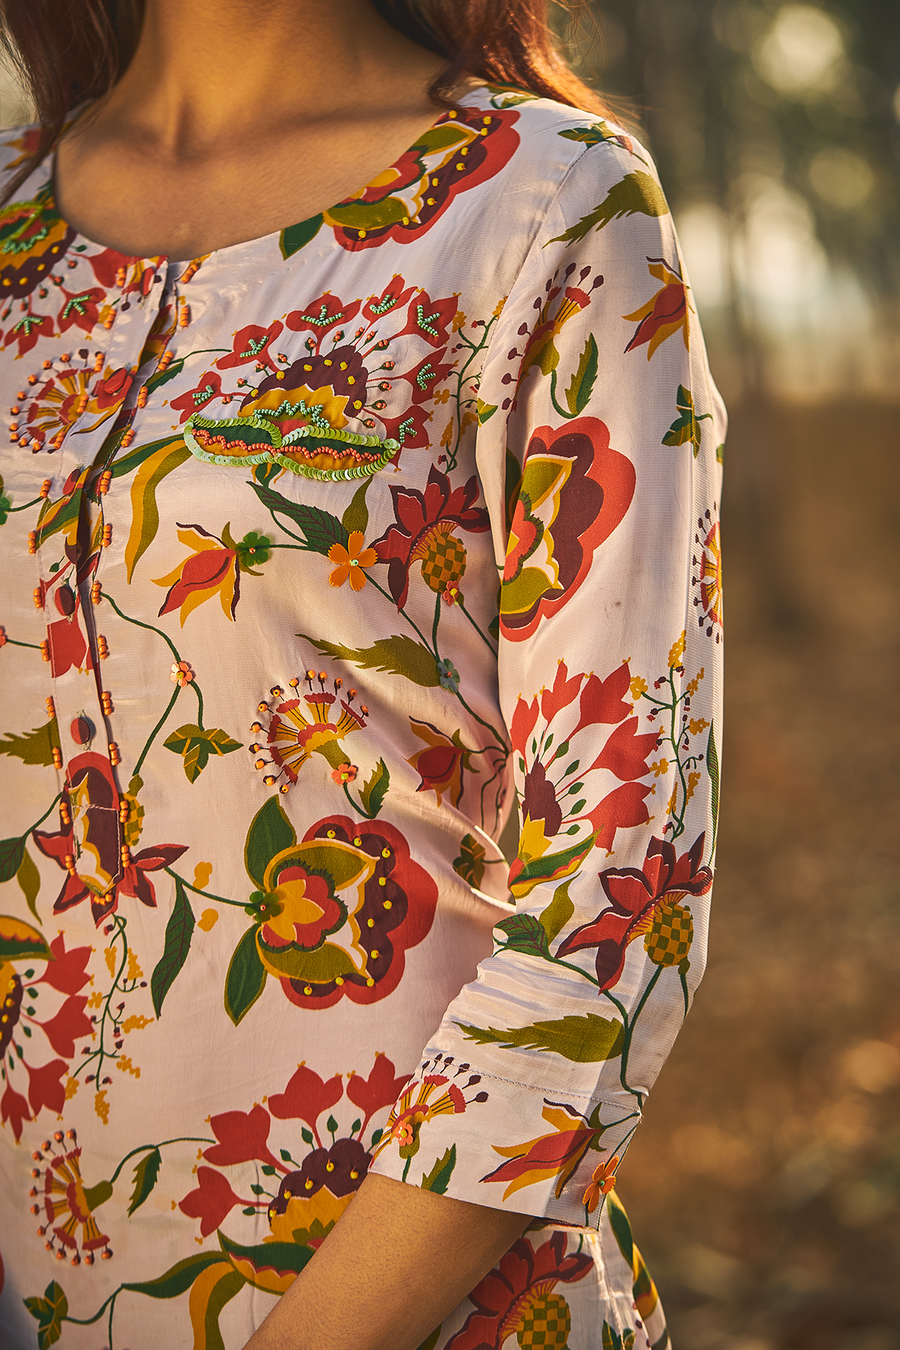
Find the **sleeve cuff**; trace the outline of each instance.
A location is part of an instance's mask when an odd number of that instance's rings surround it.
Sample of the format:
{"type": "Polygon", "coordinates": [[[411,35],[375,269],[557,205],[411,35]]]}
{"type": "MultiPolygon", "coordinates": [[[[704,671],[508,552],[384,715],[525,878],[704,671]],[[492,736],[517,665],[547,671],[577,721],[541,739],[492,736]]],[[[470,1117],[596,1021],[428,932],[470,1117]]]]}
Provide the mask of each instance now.
{"type": "Polygon", "coordinates": [[[423,1063],[395,1104],[384,1133],[374,1150],[371,1172],[478,1205],[530,1215],[553,1222],[598,1228],[605,1196],[613,1186],[618,1165],[641,1117],[633,1097],[617,1101],[558,1094],[549,1096],[535,1087],[471,1072],[471,1065],[439,1052],[423,1063]]]}

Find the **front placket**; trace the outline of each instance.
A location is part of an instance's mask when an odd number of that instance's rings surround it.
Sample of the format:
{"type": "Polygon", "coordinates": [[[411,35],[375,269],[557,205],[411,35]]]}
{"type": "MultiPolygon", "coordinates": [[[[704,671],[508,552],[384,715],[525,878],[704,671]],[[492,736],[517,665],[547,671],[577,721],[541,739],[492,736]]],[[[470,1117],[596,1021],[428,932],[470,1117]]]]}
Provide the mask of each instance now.
{"type": "Polygon", "coordinates": [[[119,791],[115,769],[121,758],[115,736],[115,706],[112,692],[104,687],[103,663],[108,651],[105,638],[97,630],[96,613],[101,594],[103,552],[111,543],[112,525],[104,520],[103,500],[110,481],[109,465],[128,439],[131,420],[145,399],[137,382],[144,346],[163,303],[168,268],[164,262],[133,263],[119,271],[116,291],[109,291],[109,328],[101,329],[106,342],[78,355],[93,361],[93,377],[82,396],[79,414],[55,448],[56,479],[50,479],[45,504],[30,546],[38,556],[40,583],[34,594],[36,606],[42,609],[47,626],[41,652],[51,668],[52,695],[47,701],[49,714],[57,720],[59,746],[53,757],[61,776],[60,821],[70,844],[62,860],[71,877],[72,903],[87,889],[97,921],[114,906],[114,889],[131,859],[122,833],[129,806],[119,791]],[[112,396],[115,413],[102,421],[112,396]]]}

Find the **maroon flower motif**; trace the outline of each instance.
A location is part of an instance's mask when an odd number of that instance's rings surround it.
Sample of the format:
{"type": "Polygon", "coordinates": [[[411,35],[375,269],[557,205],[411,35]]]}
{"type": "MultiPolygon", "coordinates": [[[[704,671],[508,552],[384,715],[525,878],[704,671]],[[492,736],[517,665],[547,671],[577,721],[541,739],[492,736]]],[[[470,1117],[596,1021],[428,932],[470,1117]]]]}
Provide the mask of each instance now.
{"type": "Polygon", "coordinates": [[[435,528],[444,521],[471,532],[483,532],[489,528],[489,516],[485,508],[472,506],[479,494],[477,477],[473,475],[464,485],[451,490],[449,477],[432,466],[424,493],[414,489],[391,487],[397,525],[391,525],[381,537],[372,542],[380,561],[388,564],[388,587],[398,608],[402,608],[407,598],[413,551],[421,555],[431,535],[442,532],[435,528]]]}
{"type": "Polygon", "coordinates": [[[234,1192],[223,1174],[209,1167],[200,1166],[197,1171],[198,1186],[179,1202],[179,1209],[187,1216],[201,1219],[200,1232],[204,1238],[217,1230],[234,1207],[244,1203],[234,1192]]]}
{"type": "Polygon", "coordinates": [[[705,843],[705,833],[699,836],[689,851],[677,857],[672,842],[654,837],[650,840],[642,870],[609,868],[599,873],[599,879],[611,904],[593,920],[577,929],[562,942],[556,954],[563,957],[586,948],[596,947],[596,969],[601,991],[613,987],[622,973],[627,944],[649,929],[656,911],[665,904],[677,904],[687,895],[699,896],[706,893],[712,885],[712,873],[710,867],[700,865],[705,843]]]}

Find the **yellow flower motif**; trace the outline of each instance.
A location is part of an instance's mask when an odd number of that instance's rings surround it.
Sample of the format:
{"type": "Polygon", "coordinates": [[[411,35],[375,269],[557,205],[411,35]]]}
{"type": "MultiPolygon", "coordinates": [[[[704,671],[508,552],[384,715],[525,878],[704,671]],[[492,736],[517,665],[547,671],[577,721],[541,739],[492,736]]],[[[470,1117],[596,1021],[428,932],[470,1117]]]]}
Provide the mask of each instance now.
{"type": "Polygon", "coordinates": [[[647,692],[648,688],[647,682],[643,677],[635,676],[630,683],[630,691],[631,697],[635,702],[640,698],[643,693],[647,692]]]}
{"type": "Polygon", "coordinates": [[[706,729],[709,725],[708,720],[703,718],[691,718],[688,724],[690,734],[695,735],[706,729]]]}
{"type": "Polygon", "coordinates": [[[668,659],[668,665],[670,669],[679,665],[684,654],[686,646],[686,630],[683,630],[680,637],[672,646],[669,652],[668,659]]]}
{"type": "Polygon", "coordinates": [[[650,763],[649,767],[653,770],[654,774],[657,778],[667,773],[669,769],[669,763],[667,759],[663,757],[657,761],[650,763]]]}
{"type": "Polygon", "coordinates": [[[701,667],[699,671],[688,684],[686,690],[689,697],[694,697],[705,674],[705,667],[701,667]]]}
{"type": "Polygon", "coordinates": [[[685,804],[691,800],[695,790],[701,779],[702,775],[700,771],[691,771],[688,775],[688,781],[685,799],[685,804]]]}
{"type": "Polygon", "coordinates": [[[103,1121],[104,1125],[108,1123],[110,1106],[107,1100],[107,1094],[105,1089],[95,1092],[94,1107],[97,1116],[103,1121]]]}
{"type": "Polygon", "coordinates": [[[128,954],[127,977],[128,981],[143,979],[143,972],[134,952],[130,950],[128,954]]]}
{"type": "Polygon", "coordinates": [[[457,311],[452,321],[452,330],[454,333],[459,332],[468,319],[463,311],[457,311]]]}
{"type": "Polygon", "coordinates": [[[371,547],[363,548],[364,536],[361,531],[353,531],[349,536],[347,548],[338,542],[332,545],[327,556],[336,565],[329,578],[330,584],[335,587],[340,587],[349,579],[352,590],[358,592],[364,587],[366,580],[363,569],[373,566],[377,559],[377,552],[371,547]]]}

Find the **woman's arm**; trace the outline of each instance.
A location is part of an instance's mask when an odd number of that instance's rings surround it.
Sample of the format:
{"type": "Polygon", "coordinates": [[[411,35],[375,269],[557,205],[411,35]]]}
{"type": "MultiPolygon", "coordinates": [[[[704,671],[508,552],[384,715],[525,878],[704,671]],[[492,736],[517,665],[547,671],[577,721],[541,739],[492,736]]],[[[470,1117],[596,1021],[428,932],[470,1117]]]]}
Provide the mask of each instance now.
{"type": "Polygon", "coordinates": [[[415,1350],[444,1317],[463,1300],[523,1232],[531,1216],[491,1209],[439,1195],[374,1174],[367,1178],[334,1229],[249,1342],[245,1350],[415,1350]]]}

